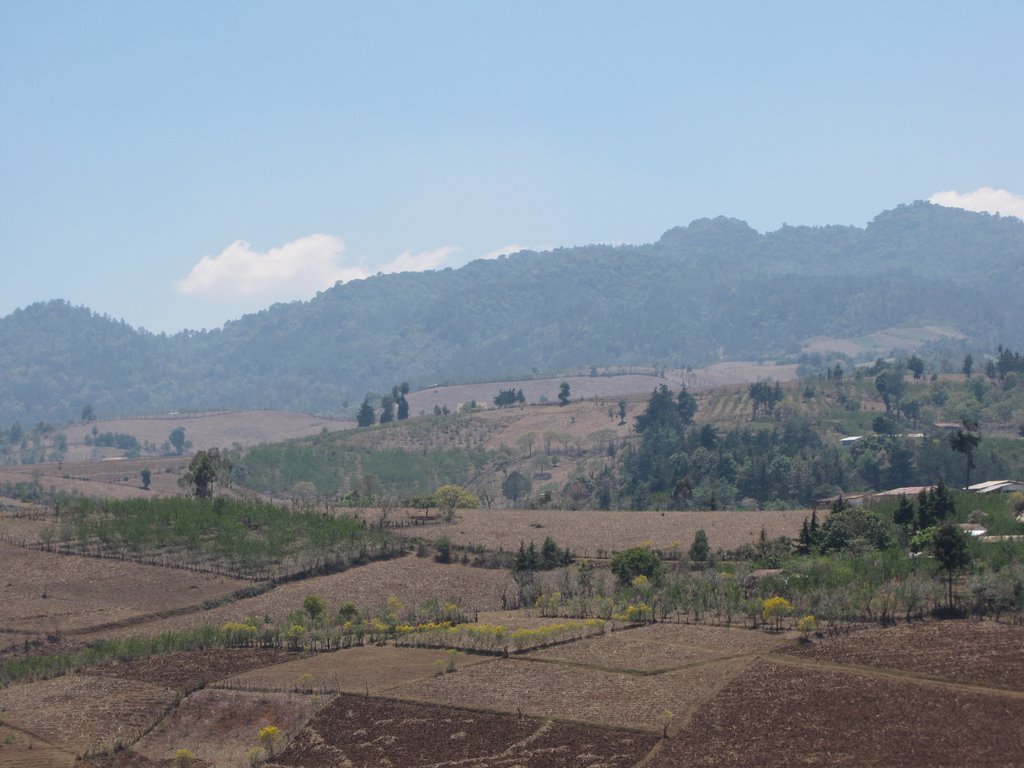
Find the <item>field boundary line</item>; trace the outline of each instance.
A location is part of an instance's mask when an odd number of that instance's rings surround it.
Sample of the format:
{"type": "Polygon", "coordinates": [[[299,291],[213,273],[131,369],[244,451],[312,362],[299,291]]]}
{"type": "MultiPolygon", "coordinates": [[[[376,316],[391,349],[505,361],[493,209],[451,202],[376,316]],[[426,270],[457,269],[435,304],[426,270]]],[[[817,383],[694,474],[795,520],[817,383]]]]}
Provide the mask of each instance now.
{"type": "Polygon", "coordinates": [[[698,660],[674,666],[657,668],[653,670],[643,670],[609,667],[581,662],[559,659],[551,659],[528,656],[520,656],[510,657],[511,660],[580,668],[603,672],[629,675],[639,677],[653,677],[679,671],[742,658],[756,658],[760,655],[755,652],[744,652],[698,660]]]}
{"type": "Polygon", "coordinates": [[[973,683],[962,682],[928,674],[866,665],[806,659],[782,654],[764,654],[760,659],[785,666],[823,670],[916,683],[922,685],[956,691],[1024,700],[1024,691],[991,687],[973,683]]]}

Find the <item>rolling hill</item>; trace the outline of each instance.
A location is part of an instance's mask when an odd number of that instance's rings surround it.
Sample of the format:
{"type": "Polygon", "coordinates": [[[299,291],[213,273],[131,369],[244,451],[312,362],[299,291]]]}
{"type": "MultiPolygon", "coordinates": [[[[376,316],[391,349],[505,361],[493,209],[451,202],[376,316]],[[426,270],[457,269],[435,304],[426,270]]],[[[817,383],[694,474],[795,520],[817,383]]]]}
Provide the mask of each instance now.
{"type": "Polygon", "coordinates": [[[387,391],[397,382],[408,381],[415,390],[443,383],[506,379],[606,366],[687,367],[728,360],[800,361],[809,339],[864,337],[895,326],[937,327],[982,351],[1001,343],[1018,346],[1024,315],[1018,296],[1024,273],[1024,222],[918,202],[882,213],[865,227],[785,227],[762,235],[735,218],[702,219],[670,230],[654,243],[635,246],[593,245],[476,261],[458,269],[377,276],[332,287],[309,301],[275,305],[211,331],[156,335],[59,300],[32,305],[0,319],[0,424],[73,419],[88,404],[103,418],[172,409],[275,408],[330,414],[351,414],[368,393],[387,391]]]}

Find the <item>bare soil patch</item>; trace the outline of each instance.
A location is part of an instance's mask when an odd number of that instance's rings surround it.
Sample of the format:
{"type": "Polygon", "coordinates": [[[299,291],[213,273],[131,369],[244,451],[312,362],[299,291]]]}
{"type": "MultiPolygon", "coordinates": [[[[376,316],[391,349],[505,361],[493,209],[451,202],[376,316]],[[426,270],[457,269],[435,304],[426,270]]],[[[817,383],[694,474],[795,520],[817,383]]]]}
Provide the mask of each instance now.
{"type": "Polygon", "coordinates": [[[328,701],[323,697],[292,694],[270,694],[206,689],[197,692],[188,697],[161,723],[135,745],[134,751],[153,760],[169,760],[177,749],[190,749],[196,757],[216,766],[249,766],[248,753],[259,744],[259,730],[265,726],[276,725],[287,739],[299,732],[314,713],[328,701]]]}
{"type": "Polygon", "coordinates": [[[0,725],[0,764],[6,768],[70,768],[76,761],[73,753],[50,744],[28,733],[0,725]]]}
{"type": "Polygon", "coordinates": [[[210,599],[221,597],[250,584],[239,580],[178,569],[30,550],[0,542],[0,626],[36,633],[73,633],[116,622],[125,622],[147,614],[199,604],[210,599]]]}
{"type": "Polygon", "coordinates": [[[277,664],[295,657],[295,653],[279,649],[231,648],[214,648],[180,652],[127,662],[117,662],[92,669],[87,672],[99,676],[141,681],[178,690],[191,690],[236,674],[277,664]]]}
{"type": "Polygon", "coordinates": [[[740,655],[767,652],[786,643],[788,638],[748,629],[660,623],[638,628],[618,631],[530,653],[529,658],[545,661],[564,662],[613,670],[644,672],[667,671],[696,663],[740,655]]]}
{"type": "Polygon", "coordinates": [[[1024,691],[1024,628],[989,622],[957,621],[926,621],[887,627],[874,626],[860,629],[846,635],[825,637],[808,644],[795,644],[784,649],[785,653],[804,658],[911,672],[966,683],[1024,691]]]}
{"type": "Polygon", "coordinates": [[[648,542],[657,549],[667,550],[674,546],[685,553],[698,530],[705,529],[712,549],[733,549],[745,544],[756,544],[763,527],[769,538],[798,535],[803,521],[810,513],[806,510],[768,511],[715,511],[693,512],[528,510],[495,509],[459,510],[457,519],[450,523],[404,529],[400,533],[435,540],[445,535],[458,546],[481,545],[491,550],[515,551],[521,542],[535,542],[539,547],[548,535],[561,546],[569,546],[577,556],[593,557],[622,550],[648,542]]]}
{"type": "Polygon", "coordinates": [[[1019,766],[1024,752],[1024,732],[1010,724],[1024,722],[1024,700],[924,686],[911,682],[818,670],[806,670],[761,661],[724,688],[720,694],[697,711],[686,729],[663,744],[647,768],[673,768],[677,766],[744,767],[751,765],[785,768],[797,764],[807,766],[884,766],[888,768],[931,766],[951,768],[991,766],[1019,766]]]}
{"type": "Polygon", "coordinates": [[[209,623],[218,625],[230,621],[242,621],[250,617],[279,616],[301,609],[303,600],[310,594],[318,595],[325,601],[327,613],[334,614],[344,602],[353,601],[361,610],[375,612],[382,608],[390,596],[398,597],[406,606],[421,604],[434,597],[444,600],[460,596],[463,609],[469,611],[498,608],[501,604],[501,594],[508,581],[507,571],[478,568],[456,564],[441,565],[430,559],[409,555],[395,559],[375,562],[330,575],[286,583],[258,596],[232,602],[212,610],[169,618],[106,633],[107,635],[154,634],[209,623]]]}
{"type": "MultiPolygon", "coordinates": [[[[232,688],[245,690],[339,692],[378,695],[395,686],[410,683],[435,676],[443,671],[451,658],[445,650],[408,648],[388,646],[364,646],[313,655],[248,671],[222,680],[217,684],[217,688],[232,688]]],[[[486,656],[457,653],[454,657],[455,668],[460,669],[494,659],[486,656]]]]}
{"type": "Polygon", "coordinates": [[[455,707],[484,708],[538,717],[554,717],[644,730],[661,733],[662,712],[669,709],[677,723],[688,713],[716,693],[718,689],[750,663],[750,659],[734,659],[706,664],[657,675],[641,675],[535,661],[524,658],[511,658],[474,666],[455,673],[392,689],[391,695],[405,699],[433,702],[455,707]]]}
{"type": "Polygon", "coordinates": [[[378,766],[444,766],[528,768],[610,768],[633,765],[650,750],[655,738],[647,735],[482,712],[468,711],[427,705],[342,695],[320,712],[275,761],[273,765],[318,768],[378,766]]]}
{"type": "Polygon", "coordinates": [[[0,704],[5,722],[55,745],[79,753],[112,747],[118,742],[129,744],[139,737],[174,701],[176,692],[168,687],[141,682],[81,675],[69,675],[45,681],[16,685],[0,690],[0,704]]]}

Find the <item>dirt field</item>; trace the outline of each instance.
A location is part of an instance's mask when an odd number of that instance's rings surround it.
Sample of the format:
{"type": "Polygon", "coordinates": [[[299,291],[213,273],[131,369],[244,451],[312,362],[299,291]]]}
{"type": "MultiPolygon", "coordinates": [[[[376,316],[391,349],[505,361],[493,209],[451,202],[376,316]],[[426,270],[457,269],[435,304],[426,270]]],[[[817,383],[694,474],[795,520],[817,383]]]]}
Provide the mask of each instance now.
{"type": "Polygon", "coordinates": [[[657,549],[668,550],[674,545],[685,553],[699,528],[705,530],[712,548],[735,548],[744,544],[756,544],[763,526],[770,539],[781,535],[798,536],[803,521],[810,513],[805,510],[774,511],[684,512],[531,510],[459,510],[458,517],[453,523],[402,529],[400,533],[434,540],[446,535],[456,546],[481,545],[494,551],[500,547],[514,552],[521,542],[535,542],[539,548],[547,536],[553,537],[560,547],[569,546],[579,557],[596,557],[599,552],[610,553],[648,542],[657,549]]]}
{"type": "Polygon", "coordinates": [[[378,611],[391,595],[397,597],[407,606],[421,604],[434,597],[444,600],[461,595],[463,609],[469,611],[501,608],[501,594],[509,579],[507,571],[478,568],[456,564],[441,565],[430,559],[408,555],[392,560],[375,562],[339,573],[283,584],[262,595],[233,602],[206,612],[190,614],[152,622],[145,625],[105,633],[109,635],[152,634],[208,623],[219,625],[229,621],[242,621],[249,617],[280,616],[300,609],[306,596],[314,593],[324,599],[327,613],[336,613],[341,604],[348,601],[354,602],[361,610],[378,611]]]}
{"type": "Polygon", "coordinates": [[[787,647],[786,652],[802,658],[904,671],[950,680],[1024,692],[1024,628],[988,622],[948,621],[930,621],[886,627],[868,627],[843,636],[826,637],[813,643],[787,647]]]}
{"type": "Polygon", "coordinates": [[[1024,733],[1015,725],[1024,722],[1024,699],[952,690],[883,678],[760,662],[734,680],[694,715],[688,729],[661,744],[658,753],[644,768],[672,768],[694,766],[745,768],[750,765],[784,768],[791,766],[857,766],[970,768],[1021,766],[1024,753],[1024,733]]]}
{"type": "Polygon", "coordinates": [[[251,584],[239,580],[176,569],[29,550],[0,542],[0,626],[28,633],[72,633],[86,631],[92,627],[131,620],[146,614],[189,606],[230,593],[251,584]]]}
{"type": "Polygon", "coordinates": [[[170,760],[178,749],[189,749],[197,757],[215,766],[232,767],[249,765],[248,752],[259,745],[260,728],[274,724],[285,734],[285,742],[301,730],[311,716],[328,701],[323,697],[292,694],[269,694],[207,689],[199,691],[186,698],[173,713],[135,746],[134,751],[154,760],[170,760]]]}
{"type": "Polygon", "coordinates": [[[48,744],[44,741],[22,731],[0,725],[0,764],[6,768],[70,768],[75,762],[75,756],[73,752],[48,744]]]}
{"type": "MultiPolygon", "coordinates": [[[[76,754],[113,746],[117,742],[129,744],[140,736],[174,700],[176,693],[171,688],[146,683],[81,675],[68,675],[56,679],[13,686],[0,690],[0,709],[5,723],[76,754]]],[[[4,761],[0,752],[0,765],[4,761]]]]}
{"type": "Polygon", "coordinates": [[[484,708],[539,717],[555,717],[661,733],[661,712],[669,709],[677,718],[695,709],[751,662],[745,658],[710,663],[657,675],[642,675],[608,671],[559,663],[544,663],[514,656],[471,667],[455,673],[392,689],[390,695],[400,698],[457,707],[484,708]]]}
{"type": "Polygon", "coordinates": [[[694,625],[655,624],[643,627],[618,631],[530,653],[528,658],[544,661],[560,662],[597,667],[607,670],[628,671],[650,673],[678,669],[698,663],[746,654],[763,653],[792,643],[792,636],[786,637],[752,630],[694,625]]]}
{"type": "Polygon", "coordinates": [[[342,695],[322,711],[272,764],[307,768],[364,767],[388,765],[412,768],[419,766],[459,765],[468,768],[500,767],[515,768],[614,768],[634,765],[652,746],[654,737],[619,731],[555,723],[533,719],[342,695]]]}
{"type": "MultiPolygon", "coordinates": [[[[404,648],[389,646],[364,646],[328,653],[317,654],[242,673],[220,681],[215,687],[248,690],[290,691],[339,692],[380,695],[397,686],[411,683],[438,675],[448,665],[449,655],[445,650],[404,648]]],[[[454,658],[457,671],[490,660],[494,657],[457,653],[454,658]]]]}
{"type": "Polygon", "coordinates": [[[191,690],[236,674],[275,665],[294,658],[296,654],[285,650],[271,649],[234,649],[217,648],[174,653],[135,661],[115,663],[92,669],[87,673],[105,677],[140,681],[178,690],[191,690]]]}

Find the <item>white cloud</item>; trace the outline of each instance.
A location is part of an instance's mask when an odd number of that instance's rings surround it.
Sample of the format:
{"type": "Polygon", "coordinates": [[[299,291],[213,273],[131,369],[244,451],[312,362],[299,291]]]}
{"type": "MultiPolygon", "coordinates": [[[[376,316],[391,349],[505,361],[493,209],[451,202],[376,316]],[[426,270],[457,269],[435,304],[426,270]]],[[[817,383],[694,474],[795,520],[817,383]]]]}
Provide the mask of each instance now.
{"type": "Polygon", "coordinates": [[[191,296],[242,297],[272,297],[278,300],[312,296],[316,291],[341,281],[367,276],[365,270],[358,266],[343,266],[340,261],[346,246],[340,237],[319,234],[299,238],[282,246],[265,251],[254,250],[248,242],[237,240],[215,256],[203,256],[186,277],[176,282],[175,287],[181,293],[191,296]]]}
{"type": "Polygon", "coordinates": [[[375,269],[368,267],[364,258],[350,259],[345,263],[345,242],[335,235],[312,234],[266,251],[255,250],[247,241],[235,241],[216,256],[205,256],[196,263],[187,276],[174,284],[177,291],[187,296],[210,298],[238,298],[254,300],[284,301],[310,298],[318,291],[331,287],[336,283],[365,278],[377,272],[423,271],[443,265],[459,247],[450,245],[417,253],[405,251],[389,262],[375,269]]]}
{"type": "Polygon", "coordinates": [[[937,192],[929,198],[929,202],[943,206],[961,208],[969,211],[995,213],[1006,216],[1013,216],[1024,219],[1024,196],[1014,194],[1004,189],[996,189],[989,187],[982,187],[972,192],[962,193],[954,191],[937,192]]]}

